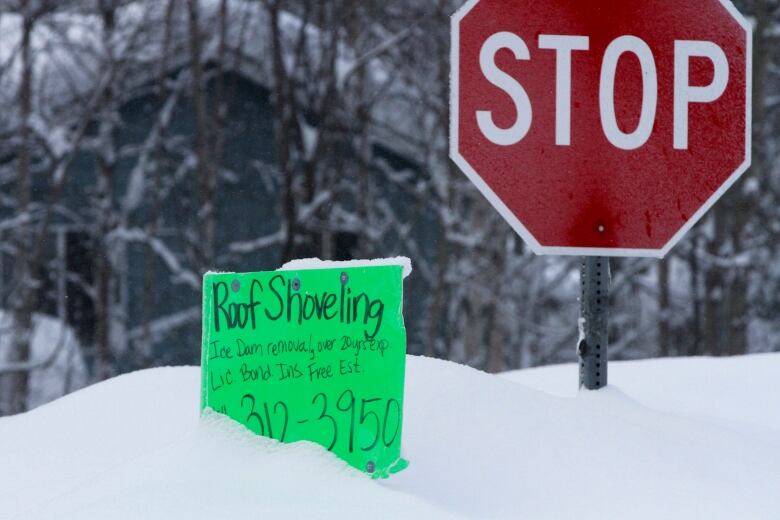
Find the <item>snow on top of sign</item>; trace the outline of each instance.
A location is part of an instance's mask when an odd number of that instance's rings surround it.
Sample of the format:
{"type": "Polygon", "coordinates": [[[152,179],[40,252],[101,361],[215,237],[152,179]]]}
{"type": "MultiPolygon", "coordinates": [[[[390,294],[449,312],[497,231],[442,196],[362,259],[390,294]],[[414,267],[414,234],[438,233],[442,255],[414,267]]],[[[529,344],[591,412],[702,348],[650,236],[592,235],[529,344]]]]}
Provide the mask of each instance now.
{"type": "Polygon", "coordinates": [[[317,258],[302,259],[298,259],[287,262],[279,269],[280,271],[310,269],[346,268],[369,267],[395,265],[400,265],[403,269],[403,277],[406,278],[411,274],[412,268],[411,259],[400,256],[398,257],[361,260],[337,261],[322,260],[317,258]]]}

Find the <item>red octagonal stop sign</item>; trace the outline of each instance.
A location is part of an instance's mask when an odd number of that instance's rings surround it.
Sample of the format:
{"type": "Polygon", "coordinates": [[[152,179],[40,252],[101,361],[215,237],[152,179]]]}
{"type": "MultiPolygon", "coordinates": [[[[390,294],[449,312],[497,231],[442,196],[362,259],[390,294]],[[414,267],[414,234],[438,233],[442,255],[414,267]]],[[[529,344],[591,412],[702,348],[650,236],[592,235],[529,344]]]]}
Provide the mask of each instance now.
{"type": "Polygon", "coordinates": [[[515,229],[538,254],[565,254],[623,256],[663,256],[750,165],[751,38],[748,24],[728,0],[625,0],[617,3],[598,0],[471,0],[452,17],[451,157],[515,229]]]}

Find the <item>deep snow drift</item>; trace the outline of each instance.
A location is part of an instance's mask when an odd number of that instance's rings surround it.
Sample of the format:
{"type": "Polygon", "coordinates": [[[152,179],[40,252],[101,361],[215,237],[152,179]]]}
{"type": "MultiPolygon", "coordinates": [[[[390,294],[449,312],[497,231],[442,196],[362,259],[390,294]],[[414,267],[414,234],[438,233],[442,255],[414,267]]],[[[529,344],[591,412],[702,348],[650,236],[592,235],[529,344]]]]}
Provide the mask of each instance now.
{"type": "Polygon", "coordinates": [[[725,518],[777,519],[780,508],[780,354],[726,360],[672,360],[610,365],[612,387],[596,393],[576,394],[576,367],[566,366],[493,376],[450,363],[415,357],[408,358],[403,451],[412,465],[386,482],[371,481],[312,444],[283,445],[257,437],[218,415],[198,420],[199,372],[197,368],[159,369],[124,376],[83,390],[21,416],[0,419],[0,518],[116,519],[317,518],[440,518],[617,519],[725,518]]]}

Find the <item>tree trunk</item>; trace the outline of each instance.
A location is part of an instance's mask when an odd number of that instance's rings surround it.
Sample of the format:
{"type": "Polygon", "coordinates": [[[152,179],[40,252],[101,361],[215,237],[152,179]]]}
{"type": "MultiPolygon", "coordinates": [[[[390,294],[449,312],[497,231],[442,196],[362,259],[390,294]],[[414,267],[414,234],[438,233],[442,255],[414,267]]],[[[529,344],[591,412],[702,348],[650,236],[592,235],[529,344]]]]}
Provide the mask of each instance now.
{"type": "MultiPolygon", "coordinates": [[[[19,288],[18,297],[12,300],[13,316],[11,350],[7,360],[12,363],[23,363],[29,361],[31,356],[32,317],[36,288],[31,261],[31,223],[23,220],[16,230],[16,257],[14,278],[19,288]]],[[[32,93],[32,73],[31,36],[34,26],[31,2],[25,1],[22,6],[24,14],[21,48],[22,66],[20,88],[19,92],[20,116],[16,213],[20,216],[28,215],[31,198],[31,133],[30,124],[32,93]]],[[[14,414],[26,411],[29,382],[29,375],[27,371],[21,370],[2,376],[6,379],[0,389],[6,400],[4,408],[0,413],[14,414]]]]}
{"type": "Polygon", "coordinates": [[[292,101],[288,95],[288,79],[283,57],[282,36],[279,24],[280,9],[277,0],[273,0],[268,7],[274,78],[274,85],[273,89],[276,141],[277,160],[282,177],[282,219],[286,234],[282,249],[282,263],[295,258],[295,245],[298,227],[297,222],[297,208],[294,189],[294,175],[291,158],[291,133],[293,112],[292,101]]]}
{"type": "Polygon", "coordinates": [[[669,293],[669,263],[668,259],[662,259],[658,265],[658,283],[659,287],[658,298],[658,332],[659,354],[662,357],[668,357],[670,353],[669,311],[670,298],[669,293]]]}
{"type": "Polygon", "coordinates": [[[116,174],[117,162],[116,137],[117,102],[116,83],[115,26],[116,0],[101,0],[100,4],[103,26],[103,46],[105,65],[111,79],[104,92],[99,117],[99,133],[100,147],[98,152],[97,203],[95,208],[96,218],[96,229],[93,235],[93,247],[96,254],[94,275],[95,293],[95,339],[97,350],[97,376],[101,381],[112,376],[113,355],[111,341],[111,327],[113,307],[112,291],[115,271],[112,259],[113,252],[108,240],[116,225],[113,197],[113,185],[116,174]]]}
{"type": "Polygon", "coordinates": [[[198,186],[198,205],[196,209],[197,233],[197,243],[193,245],[196,251],[196,260],[199,271],[202,273],[213,267],[216,228],[215,215],[216,176],[210,160],[210,140],[206,104],[206,97],[202,59],[202,43],[203,35],[199,22],[200,14],[199,0],[188,0],[189,28],[189,47],[192,75],[192,96],[195,113],[196,167],[198,186]]]}
{"type": "Polygon", "coordinates": [[[448,268],[449,252],[449,244],[444,234],[444,228],[438,237],[437,248],[436,276],[431,289],[431,295],[428,313],[427,338],[424,353],[426,357],[435,357],[437,354],[436,347],[437,339],[440,334],[440,325],[445,297],[446,283],[446,273],[448,268]]]}
{"type": "MultiPolygon", "coordinates": [[[[152,353],[154,340],[152,336],[151,323],[154,316],[156,304],[157,264],[157,256],[152,246],[147,242],[144,249],[143,306],[142,313],[142,338],[140,347],[141,367],[148,367],[152,365],[152,353]]],[[[164,172],[164,164],[167,154],[165,144],[167,133],[167,125],[161,125],[155,149],[155,161],[149,213],[146,231],[150,239],[154,239],[158,233],[162,202],[160,194],[164,172]]],[[[168,90],[166,86],[172,29],[173,12],[176,4],[176,0],[168,0],[165,17],[163,51],[157,81],[157,102],[161,111],[166,103],[168,90]]]]}
{"type": "Polygon", "coordinates": [[[715,259],[719,258],[721,247],[725,241],[723,207],[716,208],[712,213],[713,235],[709,239],[707,247],[710,258],[707,263],[704,278],[704,286],[705,302],[704,309],[705,343],[703,347],[704,352],[716,356],[723,355],[724,351],[725,323],[723,310],[724,304],[724,276],[723,269],[715,263],[715,259]]]}
{"type": "Polygon", "coordinates": [[[692,321],[691,325],[692,333],[692,338],[690,344],[683,345],[684,350],[683,354],[687,356],[697,356],[703,354],[702,347],[702,321],[701,312],[702,306],[700,294],[700,275],[699,260],[698,256],[699,252],[699,238],[696,230],[693,235],[691,249],[688,260],[690,271],[690,286],[692,302],[692,321]]]}
{"type": "MultiPolygon", "coordinates": [[[[428,312],[427,336],[425,355],[431,357],[437,356],[436,345],[442,327],[442,321],[446,322],[445,305],[448,290],[446,277],[450,266],[451,245],[448,238],[450,222],[439,211],[436,268],[436,276],[433,282],[428,312]]],[[[447,165],[444,175],[448,177],[445,183],[444,193],[439,194],[442,199],[440,203],[448,209],[453,206],[451,185],[454,178],[461,173],[453,171],[453,166],[447,155],[447,150],[440,149],[435,152],[436,160],[447,165]]],[[[445,100],[448,95],[448,79],[450,71],[447,53],[438,50],[437,72],[439,88],[439,95],[445,100]]],[[[450,111],[448,103],[443,103],[438,112],[437,126],[449,135],[449,123],[450,111]]],[[[436,15],[443,22],[448,18],[440,2],[436,15]]],[[[450,349],[449,342],[445,340],[445,348],[450,349]]],[[[439,354],[449,358],[449,352],[439,354]]]]}
{"type": "MultiPolygon", "coordinates": [[[[732,211],[734,223],[732,234],[735,255],[746,253],[743,249],[745,242],[743,238],[749,223],[755,219],[759,205],[757,193],[763,193],[768,181],[764,175],[763,159],[766,81],[768,57],[767,52],[767,30],[770,16],[767,11],[766,0],[755,0],[755,24],[753,54],[753,114],[752,165],[744,179],[758,181],[760,188],[756,190],[744,190],[744,180],[736,186],[736,208],[732,211]]],[[[727,321],[728,331],[726,353],[730,355],[741,355],[748,352],[748,311],[749,269],[742,264],[733,268],[732,279],[729,289],[729,300],[727,321]]]]}

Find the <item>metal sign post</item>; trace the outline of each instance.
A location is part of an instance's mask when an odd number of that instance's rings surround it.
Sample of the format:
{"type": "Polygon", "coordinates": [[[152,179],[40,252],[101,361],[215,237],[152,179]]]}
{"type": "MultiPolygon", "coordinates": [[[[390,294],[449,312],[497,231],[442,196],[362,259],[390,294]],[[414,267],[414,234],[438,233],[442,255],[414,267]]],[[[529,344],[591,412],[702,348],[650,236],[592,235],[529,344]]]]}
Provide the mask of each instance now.
{"type": "Polygon", "coordinates": [[[591,390],[597,390],[607,386],[608,324],[609,290],[610,280],[609,257],[584,257],[582,262],[581,275],[580,323],[582,334],[578,348],[580,373],[579,386],[591,390]]]}

